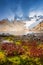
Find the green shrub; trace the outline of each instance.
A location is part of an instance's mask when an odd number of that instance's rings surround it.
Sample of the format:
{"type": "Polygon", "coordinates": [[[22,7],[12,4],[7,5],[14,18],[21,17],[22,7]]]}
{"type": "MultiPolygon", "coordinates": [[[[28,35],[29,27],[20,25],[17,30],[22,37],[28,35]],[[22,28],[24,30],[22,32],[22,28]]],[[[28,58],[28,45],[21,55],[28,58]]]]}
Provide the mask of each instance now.
{"type": "Polygon", "coordinates": [[[16,56],[14,57],[9,57],[8,59],[11,63],[12,61],[12,64],[16,65],[20,65],[21,61],[20,62],[20,57],[16,56]]]}
{"type": "Polygon", "coordinates": [[[4,52],[0,51],[0,64],[2,64],[6,62],[7,60],[7,59],[4,52]]]}
{"type": "Polygon", "coordinates": [[[16,46],[17,45],[20,45],[21,43],[21,41],[19,40],[17,41],[15,41],[16,46]]]}

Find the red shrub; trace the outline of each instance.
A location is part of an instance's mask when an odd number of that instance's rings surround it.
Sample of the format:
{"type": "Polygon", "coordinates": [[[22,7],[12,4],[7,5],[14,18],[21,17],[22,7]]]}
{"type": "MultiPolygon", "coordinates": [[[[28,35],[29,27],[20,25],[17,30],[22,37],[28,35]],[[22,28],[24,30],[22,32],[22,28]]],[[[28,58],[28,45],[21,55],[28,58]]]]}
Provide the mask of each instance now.
{"type": "Polygon", "coordinates": [[[34,47],[30,49],[30,56],[33,57],[42,57],[43,55],[43,49],[40,48],[38,49],[34,47]]]}
{"type": "Polygon", "coordinates": [[[5,43],[1,45],[1,49],[4,50],[7,56],[14,55],[15,55],[15,53],[20,55],[21,54],[25,53],[24,52],[24,49],[21,47],[23,46],[15,45],[12,43],[5,43]]]}

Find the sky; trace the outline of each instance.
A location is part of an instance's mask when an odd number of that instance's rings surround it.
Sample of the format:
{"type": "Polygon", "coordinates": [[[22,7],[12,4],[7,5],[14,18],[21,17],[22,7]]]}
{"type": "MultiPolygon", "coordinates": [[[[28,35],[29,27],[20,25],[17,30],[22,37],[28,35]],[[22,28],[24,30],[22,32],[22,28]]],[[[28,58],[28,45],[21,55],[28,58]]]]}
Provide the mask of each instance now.
{"type": "Polygon", "coordinates": [[[42,14],[43,8],[43,0],[0,0],[0,19],[7,18],[15,19],[13,18],[18,16],[21,17],[34,16],[34,14],[39,15],[39,13],[41,13],[40,16],[42,14]]]}
{"type": "MultiPolygon", "coordinates": [[[[31,18],[32,16],[35,22],[35,20],[34,16],[36,15],[37,17],[41,15],[42,17],[43,15],[43,0],[0,0],[0,20],[5,19],[9,18],[7,19],[12,20],[16,19],[14,18],[24,19],[22,20],[26,19],[26,20],[31,18]]],[[[28,24],[27,22],[26,26],[28,24]]],[[[32,19],[32,21],[33,21],[33,20],[32,19]]],[[[31,21],[31,23],[32,23],[32,22],[31,21]]]]}

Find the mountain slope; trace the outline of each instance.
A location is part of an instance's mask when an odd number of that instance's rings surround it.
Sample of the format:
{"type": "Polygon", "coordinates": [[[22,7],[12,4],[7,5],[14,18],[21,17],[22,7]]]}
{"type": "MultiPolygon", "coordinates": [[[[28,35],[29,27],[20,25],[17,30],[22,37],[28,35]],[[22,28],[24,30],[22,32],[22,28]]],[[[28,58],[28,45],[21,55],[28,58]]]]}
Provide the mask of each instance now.
{"type": "Polygon", "coordinates": [[[10,22],[7,20],[4,20],[0,21],[0,33],[7,33],[11,34],[18,35],[26,34],[27,32],[26,28],[25,25],[24,27],[25,23],[21,21],[17,21],[15,20],[11,22],[10,22]]]}
{"type": "Polygon", "coordinates": [[[41,22],[37,25],[30,30],[37,33],[38,32],[42,32],[43,34],[43,21],[41,22]]]}

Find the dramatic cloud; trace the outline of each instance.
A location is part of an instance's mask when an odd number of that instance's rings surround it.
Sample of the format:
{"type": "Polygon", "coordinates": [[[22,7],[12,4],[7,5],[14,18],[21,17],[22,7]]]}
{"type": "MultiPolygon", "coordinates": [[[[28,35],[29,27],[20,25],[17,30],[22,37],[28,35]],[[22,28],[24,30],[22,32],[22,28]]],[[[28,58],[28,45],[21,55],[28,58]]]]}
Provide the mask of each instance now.
{"type": "Polygon", "coordinates": [[[38,11],[32,10],[34,11],[30,11],[28,17],[31,19],[27,21],[26,22],[26,26],[25,24],[26,28],[28,28],[30,27],[31,28],[35,26],[40,23],[43,19],[43,11],[41,10],[36,10],[38,11]]]}
{"type": "Polygon", "coordinates": [[[32,17],[36,15],[36,16],[43,15],[43,11],[30,11],[29,13],[29,17],[32,17]]]}
{"type": "Polygon", "coordinates": [[[16,13],[18,15],[16,16],[23,17],[23,14],[21,6],[18,6],[16,13]]]}

